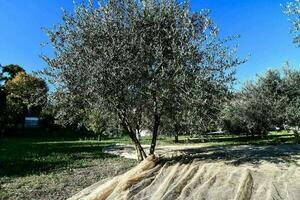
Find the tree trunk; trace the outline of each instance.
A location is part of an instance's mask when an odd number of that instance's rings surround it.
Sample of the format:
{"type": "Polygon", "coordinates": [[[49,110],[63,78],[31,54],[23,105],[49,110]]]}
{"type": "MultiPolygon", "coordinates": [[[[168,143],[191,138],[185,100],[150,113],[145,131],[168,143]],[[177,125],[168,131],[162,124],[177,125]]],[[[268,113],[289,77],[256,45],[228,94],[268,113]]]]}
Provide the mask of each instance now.
{"type": "Polygon", "coordinates": [[[139,127],[137,127],[136,132],[136,136],[139,141],[140,141],[141,135],[140,136],[140,131],[139,127]]]}
{"type": "Polygon", "coordinates": [[[132,137],[132,139],[134,143],[137,155],[137,159],[140,161],[142,161],[147,157],[145,152],[139,141],[135,136],[136,135],[133,135],[134,139],[132,137]]]}
{"type": "Polygon", "coordinates": [[[179,134],[175,133],[175,143],[179,143],[178,135],[179,134]]]}
{"type": "Polygon", "coordinates": [[[153,132],[151,145],[150,150],[150,155],[154,154],[155,149],[156,145],[157,138],[159,126],[160,124],[160,117],[157,115],[155,115],[154,120],[153,132]]]}
{"type": "Polygon", "coordinates": [[[145,152],[139,141],[136,136],[136,132],[130,125],[126,119],[127,118],[122,115],[123,114],[119,114],[119,116],[121,120],[121,124],[123,128],[127,133],[131,139],[135,146],[136,151],[138,160],[141,161],[142,161],[147,157],[145,152]]]}
{"type": "Polygon", "coordinates": [[[141,161],[142,161],[147,157],[145,152],[138,139],[137,139],[135,131],[131,131],[127,129],[129,128],[126,128],[126,130],[128,133],[135,146],[136,151],[138,160],[141,161]]]}
{"type": "Polygon", "coordinates": [[[175,128],[174,132],[175,130],[175,136],[174,134],[175,138],[175,143],[179,143],[179,141],[178,136],[179,134],[178,131],[179,133],[179,129],[176,123],[175,128]]]}
{"type": "Polygon", "coordinates": [[[102,131],[98,136],[98,141],[101,141],[102,139],[102,131]]]}

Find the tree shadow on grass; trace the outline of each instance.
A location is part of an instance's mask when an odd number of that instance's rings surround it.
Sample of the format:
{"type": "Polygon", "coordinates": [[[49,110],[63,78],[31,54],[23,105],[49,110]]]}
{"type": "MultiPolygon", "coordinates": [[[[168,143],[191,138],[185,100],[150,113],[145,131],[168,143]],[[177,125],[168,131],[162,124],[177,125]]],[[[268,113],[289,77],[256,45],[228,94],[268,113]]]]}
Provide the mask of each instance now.
{"type": "Polygon", "coordinates": [[[98,159],[101,160],[108,158],[113,158],[117,156],[102,153],[102,148],[107,145],[79,142],[56,143],[46,142],[24,142],[13,147],[14,142],[10,144],[5,147],[1,148],[1,154],[5,154],[0,157],[0,177],[2,176],[15,177],[45,173],[67,169],[69,168],[84,167],[88,166],[93,161],[98,159]]]}
{"type": "Polygon", "coordinates": [[[184,160],[189,161],[193,159],[213,161],[224,161],[229,164],[238,165],[246,163],[250,163],[255,165],[265,161],[272,163],[283,163],[294,164],[298,165],[298,161],[300,160],[300,145],[294,145],[285,144],[281,145],[267,145],[263,146],[243,145],[219,145],[204,147],[194,147],[172,151],[178,156],[174,156],[171,158],[163,158],[163,162],[172,160],[179,161],[179,160],[184,161],[184,160]]]}

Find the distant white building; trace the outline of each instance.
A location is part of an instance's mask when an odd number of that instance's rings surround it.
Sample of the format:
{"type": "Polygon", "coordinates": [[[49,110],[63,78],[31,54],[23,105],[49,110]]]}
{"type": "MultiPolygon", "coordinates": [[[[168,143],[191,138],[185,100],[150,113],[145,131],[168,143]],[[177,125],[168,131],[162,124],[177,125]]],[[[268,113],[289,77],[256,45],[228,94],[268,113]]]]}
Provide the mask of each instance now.
{"type": "Polygon", "coordinates": [[[25,117],[25,122],[24,124],[25,128],[34,128],[39,127],[39,125],[40,119],[37,117],[25,117]]]}

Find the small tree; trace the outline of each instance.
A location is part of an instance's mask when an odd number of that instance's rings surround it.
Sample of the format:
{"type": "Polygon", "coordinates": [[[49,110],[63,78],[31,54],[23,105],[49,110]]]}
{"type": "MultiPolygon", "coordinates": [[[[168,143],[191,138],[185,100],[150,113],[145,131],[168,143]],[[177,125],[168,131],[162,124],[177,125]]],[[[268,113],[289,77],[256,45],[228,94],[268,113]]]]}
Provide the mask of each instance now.
{"type": "MultiPolygon", "coordinates": [[[[221,117],[221,124],[222,128],[232,134],[238,134],[247,133],[248,135],[249,131],[247,129],[246,112],[245,101],[238,97],[235,97],[228,102],[224,104],[224,107],[220,115],[221,117]]],[[[236,95],[239,96],[241,95],[236,95]]]]}

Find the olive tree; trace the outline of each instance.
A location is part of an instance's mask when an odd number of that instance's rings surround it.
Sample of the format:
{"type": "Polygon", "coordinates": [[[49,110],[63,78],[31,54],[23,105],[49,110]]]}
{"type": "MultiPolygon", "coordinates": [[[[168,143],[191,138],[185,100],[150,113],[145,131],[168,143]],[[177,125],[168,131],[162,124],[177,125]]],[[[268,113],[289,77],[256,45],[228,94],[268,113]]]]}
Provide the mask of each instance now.
{"type": "MultiPolygon", "coordinates": [[[[80,105],[80,109],[92,105],[100,105],[117,116],[125,132],[129,135],[136,147],[139,159],[144,159],[146,154],[136,136],[136,131],[144,127],[151,127],[152,135],[150,154],[154,154],[157,138],[163,117],[170,115],[170,108],[177,109],[176,105],[195,113],[201,118],[201,112],[206,114],[212,104],[225,94],[228,86],[234,79],[235,68],[240,62],[235,56],[235,50],[224,45],[225,41],[218,39],[216,27],[210,18],[207,10],[196,12],[191,11],[188,1],[184,3],[174,0],[167,1],[161,0],[109,0],[104,2],[100,1],[96,7],[91,1],[87,4],[75,5],[74,13],[69,14],[64,11],[63,22],[47,32],[51,43],[54,48],[54,57],[43,56],[49,66],[45,71],[52,82],[56,84],[59,99],[67,98],[70,102],[74,100],[80,105]]],[[[76,112],[77,106],[72,106],[67,109],[76,112]]],[[[185,113],[180,111],[177,115],[185,113]]]]}
{"type": "Polygon", "coordinates": [[[283,86],[285,93],[284,97],[282,98],[282,102],[284,102],[285,108],[285,112],[286,125],[290,126],[291,127],[299,127],[300,125],[299,121],[300,111],[299,106],[300,98],[300,71],[298,70],[291,69],[287,68],[284,73],[285,75],[284,74],[283,86]]]}
{"type": "Polygon", "coordinates": [[[269,101],[266,97],[264,93],[259,84],[251,82],[247,82],[244,86],[241,91],[235,97],[225,104],[225,107],[222,113],[222,116],[224,128],[232,133],[245,133],[254,137],[256,135],[265,135],[272,125],[272,106],[269,101]]]}

